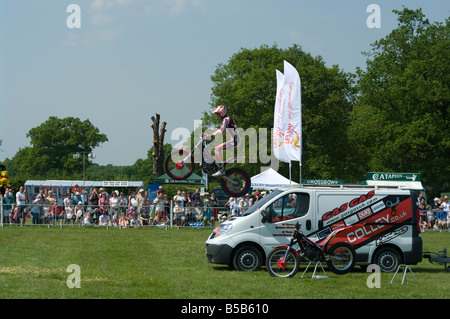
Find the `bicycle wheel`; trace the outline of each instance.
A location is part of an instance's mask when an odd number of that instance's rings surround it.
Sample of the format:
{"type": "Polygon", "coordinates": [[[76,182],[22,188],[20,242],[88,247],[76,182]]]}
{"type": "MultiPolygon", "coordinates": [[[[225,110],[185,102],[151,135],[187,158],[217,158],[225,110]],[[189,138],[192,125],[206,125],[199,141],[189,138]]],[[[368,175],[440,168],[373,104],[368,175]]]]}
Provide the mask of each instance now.
{"type": "Polygon", "coordinates": [[[174,151],[166,158],[164,165],[165,170],[168,175],[172,178],[177,180],[181,180],[187,178],[192,175],[195,165],[194,158],[192,154],[188,151],[183,149],[178,150],[174,151]]]}
{"type": "Polygon", "coordinates": [[[268,256],[266,262],[266,268],[270,275],[274,277],[279,277],[290,278],[294,276],[298,272],[300,263],[299,259],[296,253],[291,249],[289,251],[286,256],[287,247],[279,247],[271,251],[268,256]]]}
{"type": "Polygon", "coordinates": [[[333,273],[340,275],[346,274],[352,271],[355,265],[356,260],[355,259],[355,251],[353,247],[347,243],[343,242],[342,243],[338,243],[334,245],[329,249],[328,253],[328,257],[327,264],[333,273]]]}
{"type": "Polygon", "coordinates": [[[242,169],[238,168],[231,168],[225,172],[225,176],[220,181],[221,186],[225,193],[231,197],[241,197],[247,194],[250,189],[251,183],[250,177],[246,171],[242,169]]]}

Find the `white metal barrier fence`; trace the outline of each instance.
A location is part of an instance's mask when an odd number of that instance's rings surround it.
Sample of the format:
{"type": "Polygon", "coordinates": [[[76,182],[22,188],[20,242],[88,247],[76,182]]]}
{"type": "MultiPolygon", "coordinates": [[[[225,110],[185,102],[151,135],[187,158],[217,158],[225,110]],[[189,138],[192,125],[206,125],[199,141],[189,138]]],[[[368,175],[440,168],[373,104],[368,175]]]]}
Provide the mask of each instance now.
{"type": "Polygon", "coordinates": [[[62,226],[81,226],[85,227],[94,226],[118,227],[122,228],[135,227],[215,227],[216,223],[224,220],[235,214],[239,215],[239,212],[233,212],[227,207],[208,207],[204,206],[196,207],[179,207],[172,205],[166,205],[162,211],[154,205],[140,206],[120,206],[113,208],[109,206],[101,205],[97,206],[91,205],[68,205],[70,206],[29,204],[19,206],[15,204],[11,205],[0,204],[0,224],[2,227],[8,225],[15,225],[30,226],[35,225],[62,226]]]}

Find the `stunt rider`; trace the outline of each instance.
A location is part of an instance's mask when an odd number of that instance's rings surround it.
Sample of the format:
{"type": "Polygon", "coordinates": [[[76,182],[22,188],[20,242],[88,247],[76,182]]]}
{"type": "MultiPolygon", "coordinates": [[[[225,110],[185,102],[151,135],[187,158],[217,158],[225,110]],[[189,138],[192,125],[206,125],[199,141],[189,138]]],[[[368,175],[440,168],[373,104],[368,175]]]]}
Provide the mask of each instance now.
{"type": "Polygon", "coordinates": [[[237,126],[236,121],[230,117],[227,113],[227,107],[223,105],[218,105],[213,112],[222,123],[219,129],[210,135],[206,134],[202,135],[204,140],[208,140],[212,137],[224,134],[225,131],[229,137],[226,142],[219,145],[214,148],[214,152],[215,160],[219,168],[219,169],[216,173],[211,176],[216,177],[225,176],[222,152],[228,150],[232,150],[240,146],[241,140],[237,126]]]}

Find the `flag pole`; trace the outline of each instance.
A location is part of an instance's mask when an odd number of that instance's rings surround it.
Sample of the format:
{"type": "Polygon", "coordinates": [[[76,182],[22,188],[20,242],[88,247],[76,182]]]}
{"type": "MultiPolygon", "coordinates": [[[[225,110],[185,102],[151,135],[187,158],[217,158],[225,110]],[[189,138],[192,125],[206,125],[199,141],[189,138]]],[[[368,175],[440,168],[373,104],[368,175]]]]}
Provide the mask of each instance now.
{"type": "Polygon", "coordinates": [[[291,170],[291,161],[289,161],[289,173],[290,187],[292,185],[291,170]]]}
{"type": "MultiPolygon", "coordinates": [[[[303,140],[303,134],[301,134],[303,132],[300,132],[301,135],[302,137],[300,141],[300,147],[299,154],[300,152],[299,163],[299,183],[301,187],[302,185],[302,156],[303,140]]],[[[300,116],[300,123],[301,121],[301,114],[300,116]]]]}
{"type": "Polygon", "coordinates": [[[300,177],[299,175],[300,178],[299,183],[301,187],[302,183],[302,164],[300,160],[299,164],[299,168],[300,174],[299,172],[300,177]]]}

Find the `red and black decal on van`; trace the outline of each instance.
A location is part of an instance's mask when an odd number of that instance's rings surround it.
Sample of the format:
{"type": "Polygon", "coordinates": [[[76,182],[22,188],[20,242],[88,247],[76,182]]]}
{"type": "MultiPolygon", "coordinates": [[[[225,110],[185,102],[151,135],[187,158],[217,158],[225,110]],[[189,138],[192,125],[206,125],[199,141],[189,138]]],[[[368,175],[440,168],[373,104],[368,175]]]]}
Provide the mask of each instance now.
{"type": "Polygon", "coordinates": [[[324,224],[328,221],[332,221],[326,228],[319,231],[318,234],[319,239],[322,239],[333,230],[346,226],[352,226],[339,233],[334,242],[345,241],[357,248],[384,236],[386,240],[391,240],[385,235],[408,224],[413,224],[413,206],[412,197],[407,195],[391,195],[383,197],[376,201],[372,202],[370,200],[376,194],[372,191],[343,204],[337,210],[326,212],[322,217],[324,224]],[[361,205],[353,211],[347,209],[365,202],[367,205],[361,205]],[[342,216],[342,218],[336,217],[337,216],[342,216]]]}

